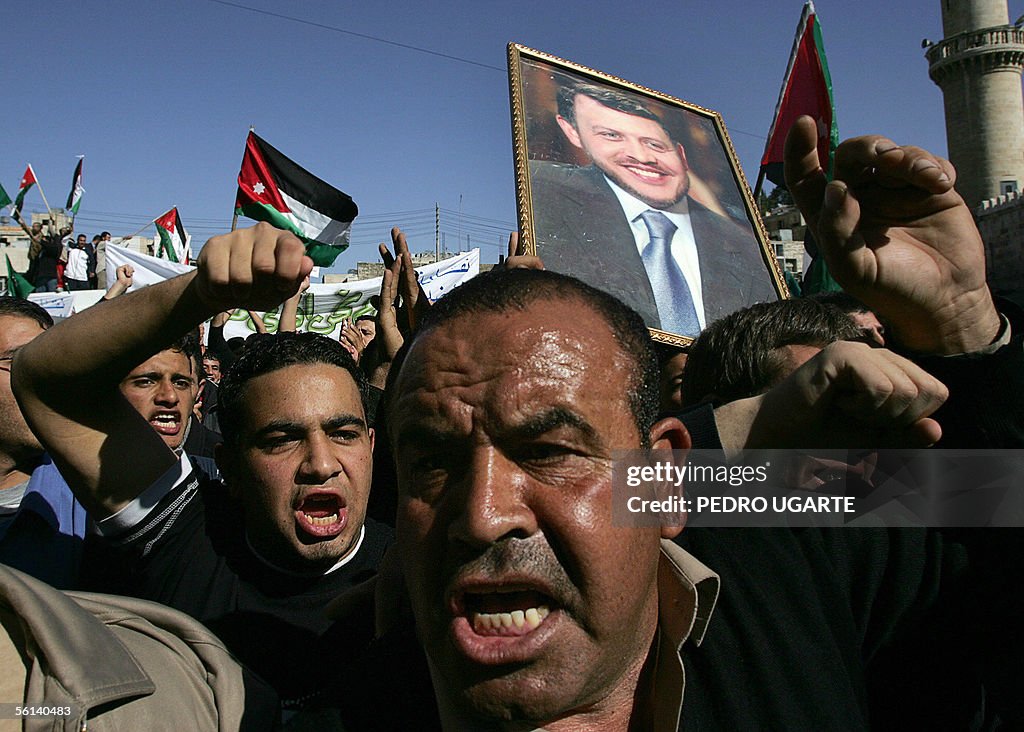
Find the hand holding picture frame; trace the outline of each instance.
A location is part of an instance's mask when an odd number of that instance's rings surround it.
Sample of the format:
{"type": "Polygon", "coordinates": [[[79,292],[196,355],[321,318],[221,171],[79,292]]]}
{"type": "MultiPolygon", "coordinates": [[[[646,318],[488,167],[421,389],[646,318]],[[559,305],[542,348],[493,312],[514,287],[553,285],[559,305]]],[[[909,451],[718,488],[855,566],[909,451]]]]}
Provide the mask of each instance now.
{"type": "Polygon", "coordinates": [[[539,256],[547,268],[574,276],[621,299],[641,314],[656,340],[681,345],[689,343],[707,323],[748,305],[787,296],[786,287],[720,116],[715,112],[517,44],[509,44],[509,68],[519,224],[526,253],[539,256]]]}

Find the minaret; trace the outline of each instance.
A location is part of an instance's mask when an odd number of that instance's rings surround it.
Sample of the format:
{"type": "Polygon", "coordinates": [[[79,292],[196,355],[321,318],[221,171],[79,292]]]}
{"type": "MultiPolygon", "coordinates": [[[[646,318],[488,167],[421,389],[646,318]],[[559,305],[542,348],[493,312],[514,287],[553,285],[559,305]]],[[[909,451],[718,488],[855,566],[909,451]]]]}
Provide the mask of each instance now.
{"type": "Polygon", "coordinates": [[[949,158],[958,171],[957,189],[971,208],[976,208],[983,200],[1024,189],[1024,103],[1022,99],[1021,73],[1024,68],[1024,29],[1009,24],[1007,0],[941,0],[944,40],[928,47],[929,75],[943,92],[949,158]]]}

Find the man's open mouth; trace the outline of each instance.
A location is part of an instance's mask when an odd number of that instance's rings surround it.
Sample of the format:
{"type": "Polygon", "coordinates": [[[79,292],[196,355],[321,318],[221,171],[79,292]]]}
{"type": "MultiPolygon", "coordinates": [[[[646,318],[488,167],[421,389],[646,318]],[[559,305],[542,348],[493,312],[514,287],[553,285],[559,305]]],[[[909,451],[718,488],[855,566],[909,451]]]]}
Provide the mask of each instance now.
{"type": "Polygon", "coordinates": [[[181,428],[182,421],[181,416],[178,412],[158,412],[150,418],[149,423],[158,433],[166,435],[177,435],[181,428]]]}
{"type": "Polygon", "coordinates": [[[347,523],[347,509],[345,503],[341,497],[335,494],[327,493],[317,493],[306,496],[295,510],[296,522],[303,531],[317,538],[332,537],[341,533],[347,523]]]}
{"type": "Polygon", "coordinates": [[[467,616],[476,634],[484,636],[520,636],[530,633],[538,627],[550,613],[551,601],[546,595],[532,591],[512,591],[481,594],[467,593],[464,597],[467,616]]]}

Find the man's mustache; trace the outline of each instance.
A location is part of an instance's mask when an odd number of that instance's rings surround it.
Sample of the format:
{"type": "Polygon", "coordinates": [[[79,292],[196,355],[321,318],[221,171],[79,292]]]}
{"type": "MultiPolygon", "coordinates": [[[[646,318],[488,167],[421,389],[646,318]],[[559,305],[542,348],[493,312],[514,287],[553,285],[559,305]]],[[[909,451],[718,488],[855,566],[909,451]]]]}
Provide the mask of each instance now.
{"type": "Polygon", "coordinates": [[[509,537],[488,545],[483,551],[470,556],[468,551],[450,555],[446,562],[444,574],[446,587],[465,577],[492,577],[496,579],[509,576],[535,578],[554,591],[557,599],[564,603],[578,596],[578,591],[552,549],[542,535],[536,535],[527,539],[509,537]]]}

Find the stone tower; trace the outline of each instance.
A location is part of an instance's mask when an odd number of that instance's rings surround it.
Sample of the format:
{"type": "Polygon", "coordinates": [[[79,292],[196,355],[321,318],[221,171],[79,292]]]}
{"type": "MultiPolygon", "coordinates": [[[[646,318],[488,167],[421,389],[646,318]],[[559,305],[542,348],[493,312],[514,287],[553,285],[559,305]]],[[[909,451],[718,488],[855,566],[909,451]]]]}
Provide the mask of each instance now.
{"type": "Polygon", "coordinates": [[[1024,29],[1009,24],[1007,0],[941,0],[944,40],[928,47],[929,75],[943,92],[949,158],[958,171],[957,189],[972,209],[987,199],[1024,189],[1024,103],[1022,99],[1021,73],[1024,68],[1024,29]]]}

